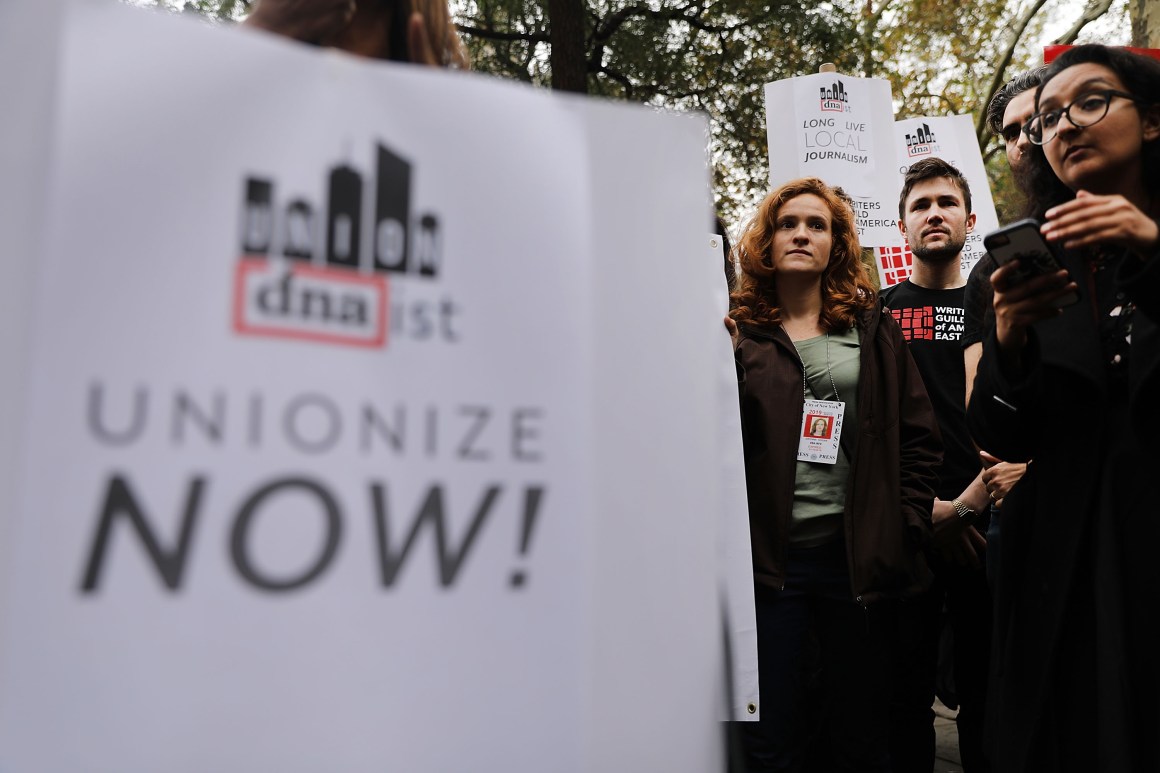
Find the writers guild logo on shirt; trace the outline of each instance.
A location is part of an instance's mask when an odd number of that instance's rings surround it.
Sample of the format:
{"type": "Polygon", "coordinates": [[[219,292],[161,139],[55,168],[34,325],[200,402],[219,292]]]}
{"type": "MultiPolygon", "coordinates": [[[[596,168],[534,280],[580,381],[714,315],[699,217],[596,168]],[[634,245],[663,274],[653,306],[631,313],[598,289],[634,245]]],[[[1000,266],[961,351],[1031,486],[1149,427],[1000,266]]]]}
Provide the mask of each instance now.
{"type": "MultiPolygon", "coordinates": [[[[291,193],[280,203],[276,197],[276,182],[270,177],[249,176],[244,180],[240,254],[234,280],[233,328],[238,334],[308,340],[324,343],[377,348],[386,346],[389,327],[394,335],[412,309],[399,308],[391,295],[400,295],[400,285],[388,285],[388,280],[437,280],[441,259],[440,225],[436,215],[412,213],[412,165],[380,142],[375,147],[376,168],[370,179],[345,162],[330,168],[322,204],[291,193]],[[364,224],[364,199],[373,198],[370,221],[364,224]]],[[[443,305],[443,338],[453,340],[449,318],[455,307],[447,300],[443,305]]],[[[428,317],[426,328],[429,337],[436,324],[428,317]]]]}
{"type": "Polygon", "coordinates": [[[829,87],[823,87],[819,89],[820,93],[820,110],[823,112],[837,112],[842,113],[850,111],[849,98],[842,82],[836,79],[829,87]]]}
{"type": "Polygon", "coordinates": [[[961,307],[925,305],[912,307],[890,308],[891,313],[899,324],[905,339],[910,342],[919,341],[960,341],[964,327],[964,311],[961,307]]]}
{"type": "Polygon", "coordinates": [[[940,147],[936,144],[936,138],[928,124],[924,123],[916,128],[913,134],[906,132],[905,137],[908,157],[913,158],[932,154],[939,151],[940,147]]]}

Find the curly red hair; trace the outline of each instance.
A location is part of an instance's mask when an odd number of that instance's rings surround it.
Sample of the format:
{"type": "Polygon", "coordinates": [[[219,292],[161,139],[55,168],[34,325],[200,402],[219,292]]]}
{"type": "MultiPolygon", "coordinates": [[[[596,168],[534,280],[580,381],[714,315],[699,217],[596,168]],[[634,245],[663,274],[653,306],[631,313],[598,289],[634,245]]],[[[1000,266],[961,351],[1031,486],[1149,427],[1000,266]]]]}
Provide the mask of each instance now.
{"type": "Polygon", "coordinates": [[[826,331],[848,330],[855,325],[859,312],[875,305],[876,295],[863,262],[852,209],[832,188],[818,178],[802,178],[785,184],[768,195],[746,227],[735,248],[741,270],[736,291],[730,296],[735,306],[730,314],[737,322],[758,325],[774,325],[780,323],[780,309],[777,296],[777,275],[772,263],[772,245],[778,213],[786,202],[801,195],[812,194],[822,199],[830,209],[832,241],[830,260],[821,277],[822,307],[819,323],[826,331]]]}

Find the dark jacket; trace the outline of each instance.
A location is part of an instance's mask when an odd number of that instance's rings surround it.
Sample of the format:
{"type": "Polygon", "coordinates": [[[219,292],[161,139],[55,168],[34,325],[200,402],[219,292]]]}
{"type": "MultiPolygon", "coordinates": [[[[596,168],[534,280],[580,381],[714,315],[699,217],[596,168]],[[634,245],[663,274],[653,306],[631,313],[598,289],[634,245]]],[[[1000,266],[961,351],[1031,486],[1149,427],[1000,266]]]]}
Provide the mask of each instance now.
{"type": "MultiPolygon", "coordinates": [[[[844,523],[852,596],[864,605],[883,597],[911,595],[923,589],[925,570],[917,558],[920,547],[929,538],[932,503],[942,451],[935,416],[919,373],[896,321],[880,305],[863,313],[859,319],[860,363],[856,421],[858,430],[847,490],[844,523]]],[[[755,581],[758,592],[783,589],[794,491],[797,449],[803,409],[803,367],[794,345],[780,325],[761,329],[743,325],[736,353],[738,372],[755,581]]]]}
{"type": "Polygon", "coordinates": [[[1008,373],[1001,365],[994,333],[988,334],[967,418],[975,442],[1006,461],[1035,460],[1004,502],[1001,521],[1001,556],[994,617],[993,680],[987,717],[992,758],[999,771],[1026,771],[1049,751],[1075,745],[1074,729],[1082,727],[1081,742],[1098,760],[1101,772],[1160,770],[1155,738],[1160,729],[1156,697],[1160,689],[1158,620],[1160,616],[1160,562],[1155,559],[1160,530],[1160,257],[1143,264],[1131,257],[1119,268],[1118,282],[1136,304],[1130,349],[1127,403],[1109,396],[1087,266],[1078,253],[1064,253],[1062,262],[1079,284],[1080,301],[1030,330],[1021,373],[1008,373]]]}

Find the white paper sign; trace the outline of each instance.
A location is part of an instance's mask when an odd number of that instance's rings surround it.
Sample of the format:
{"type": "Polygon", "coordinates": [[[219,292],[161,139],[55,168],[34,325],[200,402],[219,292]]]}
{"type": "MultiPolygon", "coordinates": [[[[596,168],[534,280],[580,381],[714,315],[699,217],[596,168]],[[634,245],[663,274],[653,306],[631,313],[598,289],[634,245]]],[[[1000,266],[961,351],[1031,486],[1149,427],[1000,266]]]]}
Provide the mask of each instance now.
{"type": "Polygon", "coordinates": [[[890,173],[895,161],[892,138],[893,111],[889,81],[859,78],[833,73],[820,73],[775,82],[765,85],[765,91],[771,186],[775,188],[792,179],[810,176],[819,177],[831,185],[841,186],[854,200],[860,242],[864,246],[893,244],[897,227],[896,204],[890,199],[898,194],[890,173]]]}
{"type": "MultiPolygon", "coordinates": [[[[723,679],[717,570],[719,372],[704,365],[720,352],[720,314],[703,273],[673,271],[675,257],[696,266],[709,206],[703,119],[549,95],[480,77],[374,63],[253,33],[96,1],[63,4],[62,23],[33,26],[25,69],[56,71],[52,110],[38,112],[48,153],[0,183],[5,201],[18,190],[44,190],[23,220],[0,219],[0,231],[28,228],[26,271],[2,298],[26,297],[25,337],[4,347],[0,395],[20,397],[20,432],[0,437],[4,459],[18,460],[14,491],[5,491],[0,677],[0,771],[197,771],[716,770],[722,763],[719,710],[723,679]],[[640,287],[666,299],[663,331],[654,305],[640,302],[640,287]]],[[[21,70],[1,70],[0,102],[18,114],[35,95],[16,87],[21,70]]],[[[46,0],[9,0],[31,17],[46,0]]],[[[23,137],[2,124],[0,144],[23,137]]]]}
{"type": "MultiPolygon", "coordinates": [[[[757,721],[760,717],[756,629],[752,556],[736,368],[729,337],[723,324],[715,360],[718,374],[719,409],[717,418],[720,468],[722,479],[721,527],[719,531],[719,548],[721,581],[725,597],[732,676],[729,719],[740,721],[757,721]]],[[[714,267],[709,279],[717,289],[717,304],[722,320],[729,310],[729,301],[723,266],[723,241],[721,235],[711,234],[707,240],[708,248],[704,263],[714,267]]]]}
{"type": "MultiPolygon", "coordinates": [[[[902,176],[913,163],[923,158],[938,157],[956,166],[966,177],[972,193],[972,209],[977,218],[973,232],[969,234],[961,256],[961,268],[964,278],[986,251],[983,246],[983,236],[999,227],[990,187],[974,130],[973,118],[967,114],[941,117],[925,117],[902,120],[895,123],[895,145],[899,167],[898,192],[902,191],[902,176]]],[[[907,279],[912,269],[913,257],[900,231],[894,242],[877,248],[876,255],[881,287],[887,287],[907,279]]]]}

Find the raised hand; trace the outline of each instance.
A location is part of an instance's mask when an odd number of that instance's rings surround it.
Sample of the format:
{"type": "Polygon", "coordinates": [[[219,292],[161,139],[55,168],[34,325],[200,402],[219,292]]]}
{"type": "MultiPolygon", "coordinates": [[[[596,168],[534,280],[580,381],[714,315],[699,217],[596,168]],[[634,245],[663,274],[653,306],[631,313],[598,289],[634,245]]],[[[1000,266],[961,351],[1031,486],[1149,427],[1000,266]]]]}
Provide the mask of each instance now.
{"type": "Polygon", "coordinates": [[[1041,228],[1042,233],[1049,242],[1061,242],[1065,248],[1076,248],[1103,243],[1117,244],[1128,248],[1142,256],[1150,256],[1160,245],[1160,226],[1122,195],[1097,195],[1080,190],[1075,199],[1046,211],[1047,222],[1041,228]]]}

